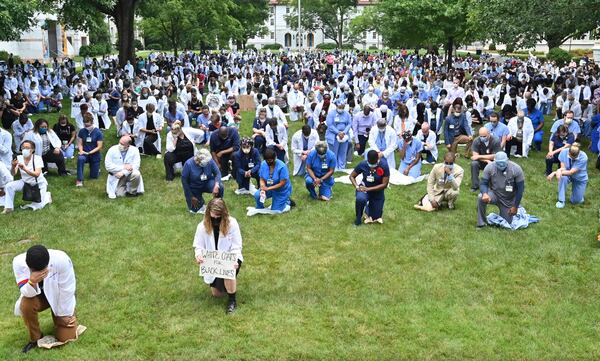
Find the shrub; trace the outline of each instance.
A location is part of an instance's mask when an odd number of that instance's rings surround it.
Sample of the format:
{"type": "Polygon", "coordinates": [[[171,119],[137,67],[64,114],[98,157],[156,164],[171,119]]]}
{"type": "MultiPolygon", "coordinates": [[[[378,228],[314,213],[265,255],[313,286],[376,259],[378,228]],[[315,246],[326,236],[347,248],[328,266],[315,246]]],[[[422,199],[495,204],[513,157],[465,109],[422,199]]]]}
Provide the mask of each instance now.
{"type": "Polygon", "coordinates": [[[134,48],[138,50],[143,50],[145,49],[143,43],[138,39],[134,39],[134,48]]]}
{"type": "Polygon", "coordinates": [[[376,45],[372,45],[367,49],[372,50],[379,50],[379,49],[376,45]]]}
{"type": "Polygon", "coordinates": [[[546,56],[549,61],[555,61],[557,65],[562,66],[566,64],[571,61],[571,55],[566,51],[559,48],[551,48],[546,56]]]}
{"type": "Polygon", "coordinates": [[[488,48],[488,50],[492,51],[496,51],[497,50],[496,45],[495,43],[491,43],[488,48]]]}
{"type": "Polygon", "coordinates": [[[80,47],[79,52],[79,56],[84,57],[94,57],[104,55],[110,53],[112,49],[111,48],[110,44],[96,44],[92,45],[84,45],[80,47]]]}
{"type": "Polygon", "coordinates": [[[247,45],[246,47],[245,45],[245,50],[256,50],[256,46],[254,45],[247,45]]]}
{"type": "Polygon", "coordinates": [[[267,50],[280,50],[282,47],[282,45],[278,43],[273,43],[271,44],[265,44],[262,48],[262,49],[267,50]]]}
{"type": "Polygon", "coordinates": [[[337,48],[337,45],[334,43],[321,43],[316,46],[317,49],[326,50],[333,50],[337,48]]]}
{"type": "Polygon", "coordinates": [[[9,53],[5,51],[0,51],[0,61],[7,61],[9,57],[9,53]]]}
{"type": "Polygon", "coordinates": [[[147,50],[163,50],[163,48],[160,44],[154,43],[152,44],[148,44],[146,47],[147,50]]]}

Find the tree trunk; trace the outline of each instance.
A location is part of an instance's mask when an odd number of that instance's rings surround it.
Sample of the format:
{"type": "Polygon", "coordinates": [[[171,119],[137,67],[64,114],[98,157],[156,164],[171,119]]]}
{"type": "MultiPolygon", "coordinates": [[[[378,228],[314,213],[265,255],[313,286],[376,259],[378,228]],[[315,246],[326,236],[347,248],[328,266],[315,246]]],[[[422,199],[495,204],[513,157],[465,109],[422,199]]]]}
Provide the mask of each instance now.
{"type": "Polygon", "coordinates": [[[129,60],[133,65],[135,61],[134,36],[134,27],[135,9],[138,0],[119,0],[115,5],[112,15],[114,19],[117,28],[118,38],[119,63],[122,68],[129,60]]]}
{"type": "Polygon", "coordinates": [[[449,71],[451,69],[452,65],[452,57],[454,45],[454,41],[453,37],[449,37],[446,45],[447,63],[447,71],[449,71]]]}
{"type": "Polygon", "coordinates": [[[547,42],[549,49],[555,48],[560,46],[564,42],[564,38],[559,35],[555,34],[546,34],[545,39],[547,42]]]}

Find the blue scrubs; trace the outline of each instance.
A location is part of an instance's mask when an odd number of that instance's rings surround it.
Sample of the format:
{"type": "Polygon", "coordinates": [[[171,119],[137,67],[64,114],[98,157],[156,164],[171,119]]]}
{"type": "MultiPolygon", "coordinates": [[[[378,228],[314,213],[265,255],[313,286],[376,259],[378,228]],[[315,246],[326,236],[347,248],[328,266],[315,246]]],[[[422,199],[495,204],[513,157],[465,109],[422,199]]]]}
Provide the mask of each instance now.
{"type": "MultiPolygon", "coordinates": [[[[417,138],[413,138],[412,142],[407,146],[405,154],[403,159],[401,159],[399,170],[402,174],[407,169],[409,165],[413,162],[423,149],[423,145],[421,141],[417,138]]],[[[421,168],[422,162],[420,159],[410,170],[408,176],[415,178],[419,177],[421,174],[421,168]]],[[[398,142],[398,149],[402,149],[404,146],[404,139],[400,138],[398,142]]]]}
{"type": "Polygon", "coordinates": [[[203,193],[212,194],[215,184],[219,184],[219,198],[223,198],[224,187],[221,181],[221,173],[213,160],[210,160],[206,166],[202,167],[195,162],[193,157],[186,161],[183,167],[181,180],[188,209],[195,212],[199,210],[204,204],[203,193]],[[193,196],[199,199],[198,208],[192,207],[191,200],[193,196]]]}
{"type": "Polygon", "coordinates": [[[561,163],[565,164],[567,171],[573,168],[577,168],[577,172],[570,176],[562,176],[558,185],[558,200],[561,202],[565,202],[565,198],[568,184],[572,182],[572,192],[570,201],[574,204],[578,204],[583,202],[588,180],[587,166],[588,156],[582,151],[580,151],[578,158],[573,160],[568,157],[569,149],[563,149],[558,156],[561,163]]]}
{"type": "MultiPolygon", "coordinates": [[[[266,138],[261,135],[256,135],[254,138],[254,147],[260,151],[262,153],[266,144],[266,138]]],[[[260,119],[258,117],[254,119],[253,125],[253,129],[260,129],[264,131],[266,127],[268,124],[266,120],[265,121],[261,123],[260,119]]]]}
{"type": "MultiPolygon", "coordinates": [[[[283,179],[287,180],[284,186],[276,190],[266,191],[266,198],[272,198],[271,210],[281,212],[290,204],[290,199],[292,191],[292,187],[288,169],[284,162],[277,159],[276,158],[273,172],[271,173],[269,165],[263,160],[261,163],[259,171],[259,177],[264,180],[267,186],[271,186],[280,183],[283,179]]],[[[260,190],[255,191],[256,209],[263,209],[265,204],[260,202],[260,190]]]]}
{"type": "MultiPolygon", "coordinates": [[[[99,178],[101,158],[101,152],[97,152],[91,155],[85,155],[79,154],[77,161],[77,181],[84,181],[84,169],[85,163],[90,163],[90,178],[95,179],[99,178]]],[[[87,152],[91,151],[97,147],[99,141],[103,141],[103,133],[98,128],[94,128],[91,133],[85,128],[83,128],[79,131],[78,136],[82,141],[82,146],[84,151],[87,152]]]]}
{"type": "MultiPolygon", "coordinates": [[[[336,167],[336,158],[334,153],[330,150],[327,151],[323,158],[320,157],[316,150],[312,150],[308,155],[306,160],[307,168],[309,165],[316,177],[321,178],[328,172],[336,167]]],[[[331,199],[332,193],[332,188],[334,184],[333,173],[328,179],[324,180],[319,188],[319,196],[324,196],[331,199]]],[[[317,199],[317,194],[316,192],[313,178],[306,171],[305,179],[305,183],[310,195],[313,199],[317,199]]]]}
{"type": "MultiPolygon", "coordinates": [[[[579,134],[581,134],[581,129],[577,121],[573,120],[573,121],[568,127],[568,129],[569,133],[573,133],[576,139],[579,134]]],[[[551,134],[557,133],[556,132],[559,126],[565,124],[563,119],[559,119],[554,122],[551,128],[551,134]]]]}
{"type": "Polygon", "coordinates": [[[336,155],[337,161],[336,170],[344,169],[346,166],[347,153],[349,144],[349,140],[344,142],[339,141],[338,133],[343,131],[347,138],[352,124],[352,120],[350,114],[345,111],[340,114],[336,110],[328,114],[327,121],[327,125],[326,140],[331,151],[336,155]]]}
{"type": "Polygon", "coordinates": [[[600,114],[598,114],[593,117],[592,118],[590,126],[591,130],[591,142],[590,147],[592,152],[596,154],[600,153],[599,152],[600,136],[600,114]]]}
{"type": "Polygon", "coordinates": [[[249,154],[244,154],[241,149],[233,154],[232,160],[235,177],[239,189],[244,189],[249,190],[250,180],[252,178],[256,179],[258,185],[259,180],[259,171],[261,159],[258,149],[252,148],[249,154]],[[245,178],[245,172],[249,170],[251,171],[251,178],[245,178]]]}
{"type": "Polygon", "coordinates": [[[542,123],[542,129],[534,133],[533,142],[534,146],[537,151],[541,151],[541,146],[543,139],[543,134],[544,134],[543,130],[544,118],[542,113],[540,110],[536,109],[532,112],[530,114],[527,108],[524,111],[526,116],[531,119],[534,130],[538,128],[542,123]]]}
{"type": "Polygon", "coordinates": [[[510,132],[508,128],[505,124],[498,122],[495,126],[490,122],[489,122],[485,124],[485,126],[490,132],[492,134],[496,137],[501,141],[503,136],[506,136],[510,134],[510,132]]]}
{"type": "MultiPolygon", "coordinates": [[[[374,220],[378,219],[382,217],[385,198],[383,189],[378,191],[362,192],[356,191],[355,211],[357,223],[361,222],[364,211],[365,213],[374,220]]],[[[366,160],[361,161],[354,170],[357,174],[363,174],[363,179],[361,184],[370,187],[382,184],[383,178],[390,176],[389,168],[385,159],[380,159],[377,167],[372,171],[366,160]]]]}

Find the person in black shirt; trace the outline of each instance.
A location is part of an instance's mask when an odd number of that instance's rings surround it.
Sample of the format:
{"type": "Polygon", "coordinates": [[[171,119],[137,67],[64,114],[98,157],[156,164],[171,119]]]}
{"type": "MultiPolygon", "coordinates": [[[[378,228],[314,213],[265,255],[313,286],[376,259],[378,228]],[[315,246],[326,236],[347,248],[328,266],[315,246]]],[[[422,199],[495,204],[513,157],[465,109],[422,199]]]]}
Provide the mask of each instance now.
{"type": "Polygon", "coordinates": [[[76,138],[76,131],[75,126],[69,123],[66,116],[61,114],[59,117],[59,121],[53,126],[53,130],[61,141],[61,150],[64,157],[71,160],[74,156],[74,142],[76,138]]]}

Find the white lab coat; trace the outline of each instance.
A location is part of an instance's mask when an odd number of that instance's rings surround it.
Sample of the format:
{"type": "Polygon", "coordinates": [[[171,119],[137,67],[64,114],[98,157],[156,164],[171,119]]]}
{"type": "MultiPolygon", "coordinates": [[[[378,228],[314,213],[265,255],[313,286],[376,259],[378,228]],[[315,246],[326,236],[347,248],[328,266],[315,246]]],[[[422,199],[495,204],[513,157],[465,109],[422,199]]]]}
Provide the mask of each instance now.
{"type": "MultiPolygon", "coordinates": [[[[396,115],[394,118],[393,127],[399,136],[402,132],[402,124],[401,119],[399,115],[396,115]]],[[[416,124],[415,120],[409,116],[405,121],[405,131],[408,131],[412,133],[416,124]]]]}
{"type": "MultiPolygon", "coordinates": [[[[61,317],[68,316],[73,316],[75,312],[76,301],[75,297],[76,285],[75,274],[71,260],[65,252],[58,250],[48,249],[49,254],[48,275],[44,280],[44,293],[54,315],[61,317]]],[[[20,307],[21,301],[23,297],[33,298],[41,293],[38,286],[37,290],[27,283],[30,276],[30,270],[26,263],[26,253],[22,253],[13,258],[13,270],[17,284],[25,282],[20,288],[20,296],[15,305],[14,312],[16,316],[21,316],[20,307]]]]}
{"type": "MultiPolygon", "coordinates": [[[[277,129],[279,144],[284,145],[285,156],[285,160],[286,164],[289,160],[288,151],[288,145],[287,147],[288,141],[287,130],[284,125],[278,124],[277,129]]],[[[265,133],[266,145],[267,147],[276,145],[275,144],[273,131],[270,126],[266,126],[265,133]]]]}
{"type": "Polygon", "coordinates": [[[382,152],[387,162],[390,169],[395,169],[396,165],[394,153],[397,147],[398,138],[396,132],[392,127],[388,125],[385,131],[384,138],[386,142],[386,149],[379,149],[376,143],[377,138],[379,134],[379,130],[378,127],[374,127],[370,130],[368,142],[369,148],[365,153],[365,157],[369,150],[374,150],[378,152],[382,152]]]}
{"type": "Polygon", "coordinates": [[[12,160],[12,153],[13,155],[12,146],[12,134],[4,129],[0,129],[0,163],[3,163],[6,167],[10,169],[12,160]]]}
{"type": "MultiPolygon", "coordinates": [[[[35,146],[35,150],[34,154],[42,156],[43,148],[43,144],[42,140],[41,135],[33,131],[29,131],[24,134],[23,141],[28,140],[34,142],[35,146]]],[[[52,147],[60,149],[62,145],[62,143],[59,138],[52,129],[48,129],[47,132],[48,138],[52,147]]]]}
{"type": "MultiPolygon", "coordinates": [[[[293,176],[297,175],[301,171],[302,162],[301,158],[303,151],[303,135],[302,130],[298,130],[292,137],[293,168],[293,176]]],[[[315,129],[311,129],[311,132],[308,138],[308,149],[309,153],[314,148],[315,144],[319,139],[318,133],[315,129]]]]}
{"type": "Polygon", "coordinates": [[[289,112],[291,121],[297,121],[302,113],[303,112],[295,112],[294,113],[293,108],[299,106],[304,106],[305,100],[305,95],[300,91],[299,90],[297,94],[293,90],[287,94],[287,102],[289,106],[290,111],[289,112]]]}
{"type": "MultiPolygon", "coordinates": [[[[129,146],[124,158],[122,156],[117,144],[111,147],[106,154],[105,159],[105,167],[108,173],[106,188],[107,195],[115,195],[119,179],[113,175],[119,172],[123,172],[126,176],[129,172],[124,169],[124,164],[130,164],[134,170],[138,170],[139,172],[141,161],[139,151],[135,146],[129,146]]],[[[144,186],[142,177],[140,174],[140,182],[136,193],[144,193],[144,186]]],[[[131,192],[129,184],[127,186],[127,191],[131,192]]]]}
{"type": "MultiPolygon", "coordinates": [[[[154,111],[153,116],[153,120],[154,126],[156,130],[161,130],[163,126],[164,121],[162,116],[154,111]]],[[[147,111],[139,116],[137,121],[138,129],[147,128],[147,111]]],[[[143,143],[146,135],[146,133],[139,131],[137,135],[136,142],[136,147],[143,147],[143,143]]],[[[157,134],[157,139],[154,143],[154,145],[160,153],[161,151],[161,140],[160,131],[157,134]]]]}
{"type": "Polygon", "coordinates": [[[426,139],[423,137],[423,133],[422,130],[418,130],[416,137],[418,139],[422,142],[423,146],[423,148],[430,151],[435,161],[437,161],[438,157],[437,140],[436,134],[432,131],[430,130],[426,139]],[[424,147],[427,146],[427,149],[424,147]]]}
{"type": "MultiPolygon", "coordinates": [[[[531,119],[525,116],[523,126],[523,156],[526,157],[528,156],[529,149],[533,139],[534,134],[534,130],[531,119]]],[[[515,137],[518,130],[518,126],[517,121],[518,117],[512,117],[509,121],[507,126],[509,130],[511,136],[515,137]]]]}
{"type": "Polygon", "coordinates": [[[108,105],[106,100],[105,99],[101,99],[99,103],[97,113],[97,117],[102,119],[105,127],[105,129],[110,129],[111,123],[111,121],[108,112],[108,105]]]}
{"type": "MultiPolygon", "coordinates": [[[[388,109],[386,113],[386,117],[385,118],[387,125],[393,125],[394,116],[392,110],[388,109]]],[[[374,111],[375,121],[376,119],[376,121],[384,117],[383,116],[381,110],[378,108],[377,107],[374,111]]]]}
{"type": "MultiPolygon", "coordinates": [[[[215,248],[215,244],[213,232],[207,232],[202,221],[197,226],[193,244],[196,256],[200,255],[203,250],[209,250],[210,251],[217,250],[225,252],[236,253],[238,260],[243,262],[242,249],[242,239],[239,225],[236,219],[232,217],[229,217],[230,224],[228,233],[225,235],[220,232],[217,249],[215,248]]],[[[214,282],[215,278],[214,276],[204,275],[204,281],[206,284],[210,284],[214,282]]]]}

